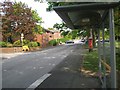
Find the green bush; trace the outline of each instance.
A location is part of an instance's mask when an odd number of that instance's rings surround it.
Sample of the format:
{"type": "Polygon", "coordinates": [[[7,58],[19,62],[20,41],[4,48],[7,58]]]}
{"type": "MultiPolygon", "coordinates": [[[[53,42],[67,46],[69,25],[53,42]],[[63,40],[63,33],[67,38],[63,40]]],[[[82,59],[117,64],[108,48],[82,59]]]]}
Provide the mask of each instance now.
{"type": "Polygon", "coordinates": [[[13,47],[13,44],[8,42],[7,43],[7,47],[13,47]]]}
{"type": "MultiPolygon", "coordinates": [[[[22,46],[22,44],[20,40],[18,40],[14,42],[13,45],[13,46],[17,47],[22,46]]],[[[23,40],[23,45],[28,45],[30,41],[28,40],[23,40]]]]}
{"type": "Polygon", "coordinates": [[[63,38],[59,39],[60,40],[58,41],[63,43],[67,41],[69,39],[63,38]]]}
{"type": "Polygon", "coordinates": [[[38,46],[40,46],[40,44],[41,43],[37,42],[38,46]]]}
{"type": "Polygon", "coordinates": [[[56,46],[58,43],[56,39],[49,41],[49,45],[56,46]]]}
{"type": "Polygon", "coordinates": [[[120,72],[120,48],[117,48],[116,51],[116,66],[117,70],[119,70],[120,72]]]}
{"type": "Polygon", "coordinates": [[[23,45],[27,45],[31,42],[29,40],[23,40],[23,45]]]}
{"type": "Polygon", "coordinates": [[[13,46],[17,47],[21,46],[21,44],[20,40],[18,40],[14,42],[13,45],[13,46]]]}
{"type": "Polygon", "coordinates": [[[0,47],[7,47],[7,43],[6,42],[0,41],[0,47]]]}
{"type": "Polygon", "coordinates": [[[38,46],[38,42],[29,42],[28,46],[31,47],[37,47],[38,46]]]}

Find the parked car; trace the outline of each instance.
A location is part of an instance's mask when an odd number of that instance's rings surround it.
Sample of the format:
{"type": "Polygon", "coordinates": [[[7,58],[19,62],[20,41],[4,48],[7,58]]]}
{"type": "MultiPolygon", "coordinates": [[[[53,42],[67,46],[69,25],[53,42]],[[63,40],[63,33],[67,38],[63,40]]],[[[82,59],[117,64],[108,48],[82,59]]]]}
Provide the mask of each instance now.
{"type": "Polygon", "coordinates": [[[74,41],[67,41],[64,43],[69,44],[74,43],[74,41]]]}
{"type": "Polygon", "coordinates": [[[70,40],[71,41],[67,41],[66,40],[65,45],[74,45],[74,41],[70,40]]]}
{"type": "MultiPolygon", "coordinates": [[[[109,40],[104,40],[104,42],[109,42],[109,40]]],[[[98,43],[98,40],[96,40],[96,43],[98,43]]],[[[103,40],[100,40],[100,42],[103,42],[103,40]]]]}
{"type": "MultiPolygon", "coordinates": [[[[105,45],[106,44],[109,44],[110,41],[108,40],[104,40],[105,45]]],[[[98,44],[98,40],[96,40],[96,47],[98,44]]],[[[100,40],[100,43],[103,44],[103,40],[100,40]]]]}

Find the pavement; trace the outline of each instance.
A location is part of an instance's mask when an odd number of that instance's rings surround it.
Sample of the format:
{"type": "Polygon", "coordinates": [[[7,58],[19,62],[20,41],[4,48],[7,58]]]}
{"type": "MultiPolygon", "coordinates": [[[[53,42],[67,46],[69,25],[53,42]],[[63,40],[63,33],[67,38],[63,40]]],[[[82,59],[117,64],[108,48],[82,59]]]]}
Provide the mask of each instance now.
{"type": "Polygon", "coordinates": [[[0,57],[2,60],[7,59],[8,59],[21,55],[26,54],[24,52],[20,52],[18,53],[0,53],[0,57]]]}
{"type": "MultiPolygon", "coordinates": [[[[0,56],[0,58],[1,60],[8,59],[21,55],[28,54],[32,52],[36,52],[36,51],[33,51],[29,52],[20,52],[8,53],[2,53],[1,51],[0,56]]],[[[49,46],[45,48],[43,48],[37,51],[39,51],[41,51],[50,49],[55,48],[53,46],[49,46]]]]}
{"type": "Polygon", "coordinates": [[[96,88],[101,88],[100,83],[97,77],[89,76],[90,75],[85,75],[85,74],[81,72],[81,68],[83,64],[83,54],[85,50],[81,49],[83,48],[79,49],[79,47],[77,47],[74,51],[65,58],[65,60],[64,60],[48,73],[51,74],[48,78],[44,80],[45,81],[41,83],[35,90],[39,90],[41,88],[91,88],[91,90],[94,90],[96,88]]]}

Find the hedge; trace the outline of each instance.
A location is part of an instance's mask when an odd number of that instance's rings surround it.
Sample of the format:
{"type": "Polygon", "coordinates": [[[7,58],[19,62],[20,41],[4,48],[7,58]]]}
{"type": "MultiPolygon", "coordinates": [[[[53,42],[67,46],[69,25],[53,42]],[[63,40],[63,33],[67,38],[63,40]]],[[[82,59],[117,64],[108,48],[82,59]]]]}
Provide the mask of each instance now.
{"type": "Polygon", "coordinates": [[[49,45],[56,46],[58,43],[59,42],[55,39],[50,41],[49,40],[49,45]]]}
{"type": "Polygon", "coordinates": [[[0,41],[0,47],[7,47],[7,43],[6,42],[0,41]]]}
{"type": "MultiPolygon", "coordinates": [[[[22,44],[20,40],[18,40],[14,42],[13,45],[13,46],[17,47],[22,46],[22,44]]],[[[23,40],[23,45],[28,45],[30,41],[28,40],[23,40]]]]}
{"type": "Polygon", "coordinates": [[[31,47],[35,47],[40,46],[40,43],[36,42],[32,42],[34,41],[30,42],[29,42],[28,46],[31,47]]]}

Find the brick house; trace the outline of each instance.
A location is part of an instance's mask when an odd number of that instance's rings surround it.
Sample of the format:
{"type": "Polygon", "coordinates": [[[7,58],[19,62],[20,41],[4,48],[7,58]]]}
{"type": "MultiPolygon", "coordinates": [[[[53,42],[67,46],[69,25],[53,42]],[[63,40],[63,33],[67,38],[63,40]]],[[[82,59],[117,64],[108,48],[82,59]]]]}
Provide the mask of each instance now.
{"type": "Polygon", "coordinates": [[[45,33],[41,34],[42,35],[38,34],[35,34],[34,42],[35,41],[36,41],[40,43],[41,45],[41,47],[46,47],[48,44],[48,42],[54,39],[59,39],[63,37],[61,36],[60,32],[56,31],[49,30],[45,29],[45,33]]]}

